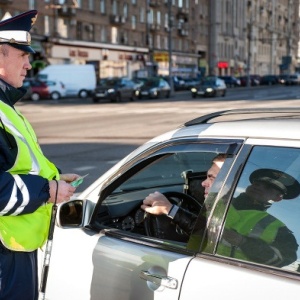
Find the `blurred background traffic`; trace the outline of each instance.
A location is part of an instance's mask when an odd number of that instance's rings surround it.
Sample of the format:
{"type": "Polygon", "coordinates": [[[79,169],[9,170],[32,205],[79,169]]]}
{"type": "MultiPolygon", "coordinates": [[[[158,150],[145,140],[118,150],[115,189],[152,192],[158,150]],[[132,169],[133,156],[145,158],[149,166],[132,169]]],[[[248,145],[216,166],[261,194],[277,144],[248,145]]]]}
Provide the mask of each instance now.
{"type": "MultiPolygon", "coordinates": [[[[47,87],[49,98],[58,99],[64,95],[58,89],[65,85],[67,98],[70,90],[66,81],[52,76],[48,78],[36,76],[47,67],[59,65],[92,65],[94,70],[89,73],[95,74],[94,86],[88,89],[84,87],[76,94],[82,98],[90,96],[100,103],[102,93],[94,90],[106,81],[115,78],[131,80],[141,88],[140,82],[151,78],[151,84],[165,85],[158,77],[166,80],[172,91],[189,90],[199,84],[200,80],[208,76],[214,76],[225,80],[226,88],[277,84],[297,84],[300,70],[299,39],[299,0],[245,0],[241,1],[231,0],[222,1],[214,0],[133,0],[126,2],[115,0],[110,1],[104,0],[95,1],[81,0],[50,0],[20,1],[0,1],[0,12],[2,16],[13,15],[31,9],[37,9],[39,13],[32,36],[32,46],[36,51],[32,58],[32,68],[27,77],[44,81],[60,81],[56,89],[47,87]]],[[[151,97],[163,94],[168,97],[168,92],[160,93],[157,86],[152,92],[142,91],[133,94],[129,98],[145,98],[147,92],[151,97]]],[[[79,76],[83,82],[86,76],[70,72],[68,77],[79,76]]],[[[33,99],[45,97],[35,93],[33,99]]]]}

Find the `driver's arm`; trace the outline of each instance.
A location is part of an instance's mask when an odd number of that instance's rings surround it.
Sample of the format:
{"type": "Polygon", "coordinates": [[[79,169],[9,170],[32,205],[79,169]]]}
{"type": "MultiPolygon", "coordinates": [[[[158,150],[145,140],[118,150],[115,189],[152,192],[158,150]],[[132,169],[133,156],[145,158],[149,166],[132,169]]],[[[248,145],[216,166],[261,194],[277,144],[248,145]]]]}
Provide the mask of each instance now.
{"type": "Polygon", "coordinates": [[[178,207],[178,209],[174,217],[173,218],[173,222],[179,226],[186,234],[190,235],[193,229],[197,219],[197,215],[190,212],[180,207],[178,207]]]}
{"type": "Polygon", "coordinates": [[[198,216],[176,205],[172,205],[168,199],[161,193],[156,191],[156,192],[149,194],[143,201],[143,205],[142,203],[141,208],[148,213],[156,215],[166,215],[174,220],[172,221],[177,224],[180,228],[188,234],[190,234],[194,226],[197,217],[198,216]]]}

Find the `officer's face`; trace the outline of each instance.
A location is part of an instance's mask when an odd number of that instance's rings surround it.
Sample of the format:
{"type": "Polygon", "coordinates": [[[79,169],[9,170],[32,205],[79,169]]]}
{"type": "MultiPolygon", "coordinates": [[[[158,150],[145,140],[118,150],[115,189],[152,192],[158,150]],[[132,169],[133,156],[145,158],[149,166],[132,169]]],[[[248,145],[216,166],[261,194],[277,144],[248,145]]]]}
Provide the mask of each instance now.
{"type": "Polygon", "coordinates": [[[264,203],[269,201],[270,200],[277,202],[282,200],[283,194],[282,196],[282,192],[275,188],[271,185],[264,182],[259,181],[255,181],[254,183],[249,186],[248,186],[246,190],[246,194],[254,200],[258,202],[262,202],[264,203]]]}
{"type": "Polygon", "coordinates": [[[0,51],[0,78],[2,79],[14,87],[17,88],[21,87],[25,78],[27,71],[31,69],[31,66],[29,60],[29,53],[23,51],[12,47],[6,44],[1,46],[0,51]]]}

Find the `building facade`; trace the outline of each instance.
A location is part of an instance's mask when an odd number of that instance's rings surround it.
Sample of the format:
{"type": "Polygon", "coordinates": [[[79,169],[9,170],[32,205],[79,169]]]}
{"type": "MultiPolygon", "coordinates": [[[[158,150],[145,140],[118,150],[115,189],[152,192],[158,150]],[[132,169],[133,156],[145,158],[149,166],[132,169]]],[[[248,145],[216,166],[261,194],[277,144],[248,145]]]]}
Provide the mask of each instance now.
{"type": "Polygon", "coordinates": [[[267,74],[292,73],[296,71],[298,66],[299,14],[299,0],[124,0],[0,0],[0,13],[3,17],[6,12],[12,15],[31,9],[37,9],[39,13],[37,21],[32,33],[33,46],[36,51],[32,62],[34,74],[46,64],[94,64],[99,78],[114,76],[146,76],[158,74],[163,75],[171,74],[186,77],[193,77],[213,74],[222,75],[267,74]]]}
{"type": "Polygon", "coordinates": [[[263,75],[270,74],[293,73],[298,70],[298,52],[299,30],[299,0],[250,0],[246,1],[232,0],[211,0],[211,25],[212,35],[210,56],[211,69],[214,70],[216,65],[218,74],[241,74],[246,73],[263,75]]]}

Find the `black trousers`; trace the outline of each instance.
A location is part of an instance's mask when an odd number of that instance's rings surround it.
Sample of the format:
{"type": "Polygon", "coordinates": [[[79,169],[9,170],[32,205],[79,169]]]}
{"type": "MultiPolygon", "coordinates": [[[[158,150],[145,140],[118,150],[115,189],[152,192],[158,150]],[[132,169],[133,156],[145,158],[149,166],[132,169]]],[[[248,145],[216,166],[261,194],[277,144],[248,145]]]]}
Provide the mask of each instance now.
{"type": "Polygon", "coordinates": [[[9,250],[0,243],[0,300],[38,300],[38,286],[37,255],[37,251],[29,252],[18,252],[9,250]]]}

